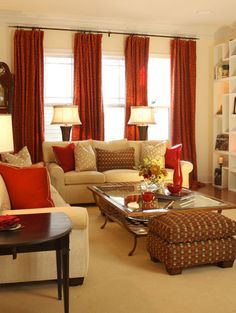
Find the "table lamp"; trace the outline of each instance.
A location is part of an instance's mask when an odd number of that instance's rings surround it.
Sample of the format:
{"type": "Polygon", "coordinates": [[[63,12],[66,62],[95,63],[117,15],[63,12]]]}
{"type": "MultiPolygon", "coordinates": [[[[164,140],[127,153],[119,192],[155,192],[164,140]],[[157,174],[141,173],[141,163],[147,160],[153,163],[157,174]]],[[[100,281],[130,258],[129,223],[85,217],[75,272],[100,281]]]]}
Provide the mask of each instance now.
{"type": "Polygon", "coordinates": [[[62,134],[62,140],[65,141],[69,141],[70,139],[70,134],[72,126],[73,125],[80,125],[82,124],[80,118],[79,119],[78,106],[76,105],[54,105],[53,108],[54,109],[53,114],[53,118],[51,124],[61,124],[64,126],[60,126],[62,134]]]}
{"type": "Polygon", "coordinates": [[[0,135],[0,152],[11,152],[14,150],[13,137],[12,122],[12,118],[10,114],[0,114],[0,130],[1,128],[0,135]]]}
{"type": "Polygon", "coordinates": [[[128,122],[129,125],[137,125],[139,130],[139,139],[142,140],[146,140],[147,136],[147,131],[149,123],[150,124],[156,124],[155,119],[154,110],[155,108],[154,107],[146,106],[131,106],[131,111],[130,118],[128,122]]]}

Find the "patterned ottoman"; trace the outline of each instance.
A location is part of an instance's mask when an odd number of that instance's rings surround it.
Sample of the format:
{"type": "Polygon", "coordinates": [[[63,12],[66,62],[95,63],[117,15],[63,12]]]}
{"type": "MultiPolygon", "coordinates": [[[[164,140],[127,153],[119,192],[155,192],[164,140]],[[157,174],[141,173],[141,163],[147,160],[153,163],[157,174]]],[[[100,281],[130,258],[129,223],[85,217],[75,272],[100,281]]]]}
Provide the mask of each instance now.
{"type": "Polygon", "coordinates": [[[218,213],[198,211],[199,212],[171,212],[152,219],[149,224],[149,232],[147,238],[147,249],[150,254],[151,260],[155,262],[160,261],[164,263],[168,273],[172,275],[181,274],[183,268],[204,264],[215,264],[221,267],[232,267],[236,256],[236,241],[232,236],[236,234],[236,222],[218,213]]]}

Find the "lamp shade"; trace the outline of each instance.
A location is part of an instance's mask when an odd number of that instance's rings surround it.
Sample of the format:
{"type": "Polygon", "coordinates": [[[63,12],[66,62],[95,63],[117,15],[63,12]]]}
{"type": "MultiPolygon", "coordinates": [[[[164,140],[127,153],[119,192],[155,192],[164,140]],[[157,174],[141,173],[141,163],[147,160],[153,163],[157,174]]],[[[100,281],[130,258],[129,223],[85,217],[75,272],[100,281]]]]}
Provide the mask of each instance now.
{"type": "Polygon", "coordinates": [[[11,152],[14,150],[13,139],[12,122],[12,118],[10,114],[0,114],[0,130],[1,128],[0,135],[0,152],[11,152]]]}
{"type": "Polygon", "coordinates": [[[143,126],[150,124],[155,124],[156,122],[155,123],[154,107],[144,106],[131,106],[131,110],[130,119],[129,118],[128,124],[132,125],[136,125],[143,126]]]}
{"type": "Polygon", "coordinates": [[[82,124],[78,113],[78,106],[74,105],[57,105],[53,106],[54,111],[53,114],[53,118],[51,124],[73,125],[80,125],[82,124]]]}

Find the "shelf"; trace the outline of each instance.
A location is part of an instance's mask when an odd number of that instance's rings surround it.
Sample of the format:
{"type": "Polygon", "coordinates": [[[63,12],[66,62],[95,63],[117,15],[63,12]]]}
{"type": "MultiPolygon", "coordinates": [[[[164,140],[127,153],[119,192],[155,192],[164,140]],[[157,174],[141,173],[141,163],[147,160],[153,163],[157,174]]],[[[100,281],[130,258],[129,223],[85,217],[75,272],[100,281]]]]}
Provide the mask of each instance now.
{"type": "MultiPolygon", "coordinates": [[[[219,167],[218,161],[220,157],[223,157],[222,176],[221,186],[214,186],[218,188],[226,188],[236,192],[236,114],[232,114],[235,112],[236,86],[236,39],[220,44],[214,47],[214,86],[213,90],[214,94],[213,117],[213,142],[216,142],[217,135],[225,134],[228,139],[228,150],[215,150],[213,145],[213,169],[219,167]],[[229,77],[222,77],[222,73],[226,75],[229,73],[229,77]],[[223,114],[215,114],[218,112],[223,114]]],[[[214,179],[215,169],[213,172],[213,186],[214,184],[214,179]]]]}
{"type": "MultiPolygon", "coordinates": [[[[229,153],[229,151],[219,150],[214,150],[215,153],[219,153],[224,155],[228,155],[229,153]]],[[[236,153],[235,152],[235,154],[236,154],[236,153]]]]}

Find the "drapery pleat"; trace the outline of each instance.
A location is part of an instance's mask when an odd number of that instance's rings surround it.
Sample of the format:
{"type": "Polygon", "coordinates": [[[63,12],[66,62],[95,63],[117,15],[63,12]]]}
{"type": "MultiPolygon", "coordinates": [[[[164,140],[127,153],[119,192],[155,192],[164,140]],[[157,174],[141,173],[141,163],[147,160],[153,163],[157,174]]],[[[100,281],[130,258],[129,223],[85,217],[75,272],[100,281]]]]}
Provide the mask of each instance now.
{"type": "Polygon", "coordinates": [[[104,114],[102,98],[102,56],[102,34],[90,34],[76,33],[74,43],[74,104],[78,105],[79,114],[82,124],[81,126],[73,126],[72,137],[73,140],[91,139],[104,140],[104,114]]]}
{"type": "Polygon", "coordinates": [[[131,106],[144,106],[148,105],[147,94],[148,65],[149,49],[149,37],[130,36],[126,38],[125,55],[126,91],[126,101],[125,124],[125,137],[131,140],[135,140],[139,139],[139,135],[138,131],[137,126],[133,125],[128,125],[129,117],[130,119],[131,106]]]}
{"type": "Polygon", "coordinates": [[[21,30],[16,30],[14,36],[14,72],[15,76],[14,83],[13,121],[14,143],[15,151],[19,151],[23,146],[27,146],[33,162],[37,162],[42,160],[42,143],[44,139],[44,61],[43,44],[44,32],[36,30],[31,31],[21,30]]]}
{"type": "Polygon", "coordinates": [[[195,134],[196,88],[196,41],[175,39],[171,41],[171,140],[173,145],[180,143],[182,143],[182,158],[193,163],[193,171],[190,176],[190,185],[193,186],[197,184],[197,172],[196,149],[195,134]]]}

